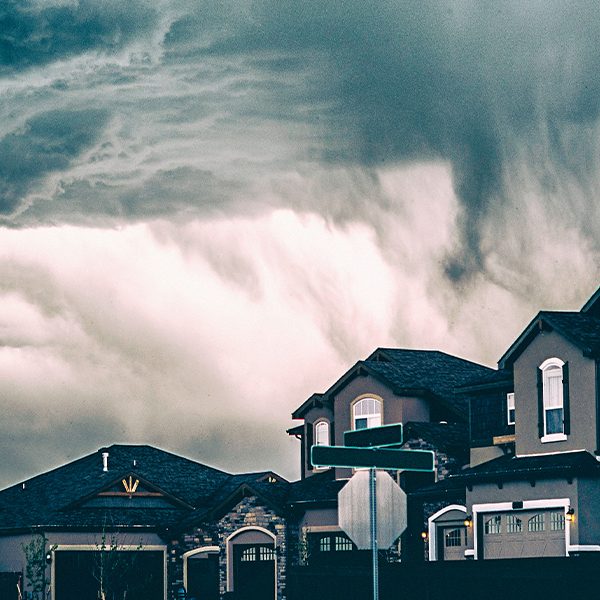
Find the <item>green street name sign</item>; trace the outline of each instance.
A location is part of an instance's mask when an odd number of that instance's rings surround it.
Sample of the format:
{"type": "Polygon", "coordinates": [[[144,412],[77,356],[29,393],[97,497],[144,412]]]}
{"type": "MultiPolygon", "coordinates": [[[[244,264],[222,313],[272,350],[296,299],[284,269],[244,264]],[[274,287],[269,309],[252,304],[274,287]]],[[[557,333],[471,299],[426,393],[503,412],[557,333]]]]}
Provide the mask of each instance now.
{"type": "Polygon", "coordinates": [[[385,448],[369,448],[338,446],[312,446],[311,453],[311,461],[314,466],[321,467],[373,468],[378,469],[420,471],[434,471],[434,452],[423,450],[400,450],[385,448]]]}
{"type": "Polygon", "coordinates": [[[362,429],[348,431],[344,432],[344,445],[348,447],[388,447],[402,444],[403,438],[403,430],[401,422],[394,424],[362,429]]]}

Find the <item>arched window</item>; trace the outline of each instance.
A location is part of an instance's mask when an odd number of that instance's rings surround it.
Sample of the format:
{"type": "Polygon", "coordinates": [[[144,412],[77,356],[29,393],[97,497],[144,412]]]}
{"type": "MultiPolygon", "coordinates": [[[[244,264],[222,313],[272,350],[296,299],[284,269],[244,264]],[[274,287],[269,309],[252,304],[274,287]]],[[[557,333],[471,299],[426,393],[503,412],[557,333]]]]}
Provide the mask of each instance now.
{"type": "Polygon", "coordinates": [[[543,441],[552,441],[556,439],[564,439],[566,432],[565,395],[568,399],[568,382],[566,374],[567,364],[557,358],[550,358],[542,363],[539,368],[538,383],[541,394],[540,403],[540,432],[543,441]]]}
{"type": "Polygon", "coordinates": [[[319,420],[314,425],[314,445],[330,445],[330,426],[328,421],[324,420],[319,420]]]}
{"type": "Polygon", "coordinates": [[[352,409],[352,429],[361,429],[380,426],[382,423],[382,402],[376,398],[370,397],[366,397],[354,403],[352,409]]]}

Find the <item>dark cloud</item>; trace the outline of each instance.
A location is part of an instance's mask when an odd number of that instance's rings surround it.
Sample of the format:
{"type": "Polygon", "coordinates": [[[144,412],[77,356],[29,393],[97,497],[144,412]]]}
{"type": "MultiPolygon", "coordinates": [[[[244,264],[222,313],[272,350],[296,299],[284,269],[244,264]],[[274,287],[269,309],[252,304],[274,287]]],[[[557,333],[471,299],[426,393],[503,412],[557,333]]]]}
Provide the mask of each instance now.
{"type": "Polygon", "coordinates": [[[113,51],[123,48],[137,36],[154,28],[158,15],[154,3],[134,0],[124,3],[117,0],[79,0],[75,2],[51,2],[45,6],[41,3],[28,0],[4,0],[0,7],[0,73],[46,63],[92,50],[113,51]]]}
{"type": "Polygon", "coordinates": [[[25,195],[47,174],[64,169],[96,140],[106,121],[107,115],[105,111],[89,109],[87,110],[59,110],[42,113],[31,119],[19,130],[9,134],[0,140],[0,215],[10,215],[18,206],[25,195]]]}
{"type": "Polygon", "coordinates": [[[148,175],[140,182],[116,180],[107,173],[99,182],[81,178],[63,183],[50,202],[34,203],[19,215],[19,223],[23,225],[40,223],[50,218],[61,223],[95,226],[111,226],[119,223],[184,214],[191,210],[201,211],[205,215],[222,212],[233,200],[234,192],[239,186],[234,182],[219,179],[211,173],[189,167],[180,167],[170,170],[159,170],[148,175]]]}
{"type": "MultiPolygon", "coordinates": [[[[535,153],[541,146],[559,170],[590,177],[590,165],[582,158],[597,150],[596,145],[565,143],[564,129],[573,126],[583,129],[596,123],[600,109],[599,79],[600,53],[597,49],[597,32],[600,26],[600,6],[590,2],[433,2],[399,1],[304,3],[277,1],[254,2],[245,21],[233,10],[235,25],[228,29],[226,17],[220,29],[213,24],[213,17],[205,23],[214,34],[214,43],[198,49],[210,54],[233,56],[271,51],[316,52],[328,69],[329,81],[307,92],[328,107],[321,116],[325,125],[345,131],[338,146],[326,146],[321,157],[333,162],[354,162],[370,167],[405,161],[439,159],[451,162],[456,191],[465,209],[461,224],[462,236],[455,254],[448,259],[446,271],[453,280],[483,268],[484,258],[480,237],[492,204],[505,200],[504,178],[511,168],[513,153],[523,145],[535,153]]],[[[170,40],[177,49],[185,38],[189,52],[189,22],[200,23],[200,18],[174,25],[170,40]]],[[[540,157],[534,154],[528,158],[533,165],[540,157]]],[[[280,66],[275,52],[272,69],[280,66]]],[[[552,177],[546,177],[543,183],[553,185],[552,177]]]]}
{"type": "MultiPolygon", "coordinates": [[[[462,204],[459,236],[444,265],[447,276],[457,283],[470,274],[484,270],[487,256],[482,233],[513,192],[516,162],[524,162],[546,196],[561,190],[565,175],[575,178],[585,193],[595,193],[598,146],[594,132],[600,113],[600,55],[596,41],[600,23],[600,5],[591,2],[533,1],[492,2],[391,0],[296,2],[289,0],[230,1],[215,3],[57,2],[45,5],[9,0],[0,11],[2,62],[11,73],[94,49],[102,56],[131,46],[141,38],[161,47],[148,64],[97,67],[81,87],[67,78],[48,84],[59,101],[65,94],[84,103],[97,88],[109,114],[126,120],[120,136],[137,137],[144,119],[156,125],[162,133],[136,139],[136,150],[163,142],[180,153],[165,166],[158,159],[139,177],[137,172],[114,183],[105,172],[90,180],[66,177],[61,193],[44,206],[32,206],[24,220],[87,222],[95,215],[128,220],[190,211],[229,210],[233,194],[241,196],[259,180],[278,176],[278,172],[317,164],[325,169],[354,168],[370,172],[396,165],[433,160],[450,164],[455,192],[462,204]],[[195,135],[198,145],[185,145],[195,135]],[[172,87],[157,85],[166,78],[172,87]],[[163,35],[162,43],[148,41],[163,35]]],[[[10,178],[1,209],[7,214],[43,175],[66,167],[70,157],[67,149],[63,158],[52,152],[34,168],[5,167],[4,174],[10,178]]],[[[598,236],[587,210],[571,214],[572,225],[585,231],[591,241],[598,236]]],[[[23,147],[29,146],[29,132],[9,135],[2,143],[5,150],[20,138],[23,147]]],[[[341,221],[354,210],[365,216],[349,196],[341,221]]],[[[316,202],[311,208],[330,216],[330,206],[316,202]]],[[[272,206],[272,200],[252,199],[257,205],[272,206]]],[[[41,144],[51,144],[51,131],[41,144]]],[[[122,162],[134,162],[131,152],[122,162]]],[[[41,143],[32,135],[32,147],[41,143]]]]}

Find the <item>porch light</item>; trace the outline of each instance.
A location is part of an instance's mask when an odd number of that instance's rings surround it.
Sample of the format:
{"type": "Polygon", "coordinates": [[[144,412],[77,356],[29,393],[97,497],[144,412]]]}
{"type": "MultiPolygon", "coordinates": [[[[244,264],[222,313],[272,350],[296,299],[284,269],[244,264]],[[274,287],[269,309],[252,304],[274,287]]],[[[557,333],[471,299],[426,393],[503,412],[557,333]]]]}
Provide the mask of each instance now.
{"type": "Polygon", "coordinates": [[[428,532],[424,530],[424,531],[421,532],[421,537],[425,542],[428,538],[428,532]]]}
{"type": "Polygon", "coordinates": [[[472,517],[473,516],[469,515],[465,518],[464,523],[465,527],[471,527],[472,525],[472,517]]]}
{"type": "Polygon", "coordinates": [[[566,520],[570,522],[574,522],[575,520],[575,513],[573,508],[571,507],[570,506],[568,510],[566,513],[566,520]]]}

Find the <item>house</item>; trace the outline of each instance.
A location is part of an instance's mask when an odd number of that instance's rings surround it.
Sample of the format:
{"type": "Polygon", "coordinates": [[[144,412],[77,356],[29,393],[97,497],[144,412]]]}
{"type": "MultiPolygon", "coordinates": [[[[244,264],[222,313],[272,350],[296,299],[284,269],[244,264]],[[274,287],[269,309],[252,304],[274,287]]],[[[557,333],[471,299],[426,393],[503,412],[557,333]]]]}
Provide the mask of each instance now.
{"type": "MultiPolygon", "coordinates": [[[[500,359],[495,373],[470,382],[458,391],[470,400],[471,467],[448,479],[455,490],[465,489],[464,503],[448,504],[429,516],[429,558],[443,560],[445,544],[453,544],[457,535],[446,523],[450,520],[457,528],[462,517],[467,525],[465,535],[456,546],[466,557],[475,559],[553,556],[563,556],[600,551],[600,523],[597,518],[600,507],[600,324],[600,289],[578,312],[540,311],[500,359]]],[[[434,493],[436,485],[427,490],[421,490],[420,494],[434,493]]]]}
{"type": "MultiPolygon", "coordinates": [[[[436,473],[405,473],[396,477],[407,493],[458,472],[469,463],[468,440],[468,398],[456,392],[458,387],[476,378],[488,377],[496,373],[493,369],[438,351],[379,348],[352,367],[325,392],[311,395],[291,416],[303,423],[287,431],[301,440],[301,481],[293,485],[288,504],[294,515],[299,538],[305,540],[309,553],[309,563],[316,564],[368,560],[368,554],[357,550],[337,524],[337,494],[353,473],[347,468],[324,469],[313,467],[310,460],[310,449],[313,444],[343,445],[343,431],[403,422],[404,448],[434,450],[436,458],[436,473]]],[[[407,506],[409,525],[400,545],[393,550],[405,560],[421,557],[423,553],[421,505],[417,502],[413,507],[410,494],[407,506]]]]}
{"type": "Polygon", "coordinates": [[[37,560],[45,567],[52,600],[77,600],[96,597],[101,583],[109,591],[127,591],[127,598],[133,600],[163,600],[173,597],[182,585],[188,590],[188,597],[215,600],[227,592],[236,591],[236,598],[278,599],[285,595],[281,577],[286,565],[287,532],[283,506],[290,484],[273,472],[233,475],[150,446],[114,445],[0,491],[0,572],[25,575],[28,561],[37,560]],[[27,560],[25,549],[33,541],[43,543],[41,555],[27,560]]]}

